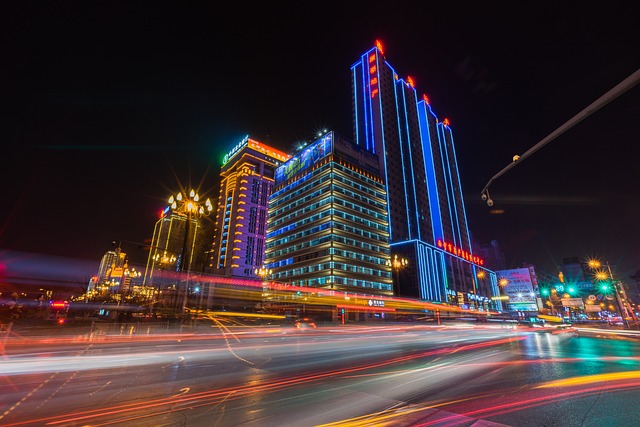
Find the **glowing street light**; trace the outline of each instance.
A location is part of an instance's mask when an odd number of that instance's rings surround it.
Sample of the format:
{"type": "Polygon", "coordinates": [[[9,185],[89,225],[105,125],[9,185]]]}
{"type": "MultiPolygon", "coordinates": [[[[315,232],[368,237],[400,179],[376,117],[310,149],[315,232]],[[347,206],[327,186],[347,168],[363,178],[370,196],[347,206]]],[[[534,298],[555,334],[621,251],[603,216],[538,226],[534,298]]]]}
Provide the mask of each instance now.
{"type": "Polygon", "coordinates": [[[399,271],[405,268],[408,264],[408,260],[404,258],[398,258],[398,254],[395,254],[393,260],[387,260],[386,265],[391,266],[395,273],[396,278],[395,282],[398,289],[398,295],[400,294],[399,277],[399,271]]]}
{"type": "Polygon", "coordinates": [[[191,261],[196,238],[197,227],[193,234],[191,249],[187,251],[188,242],[191,231],[191,226],[192,222],[197,222],[200,217],[210,215],[213,209],[210,199],[206,199],[204,204],[200,203],[199,195],[192,189],[187,197],[180,192],[176,195],[171,195],[168,201],[170,210],[175,214],[185,218],[185,223],[183,243],[179,260],[179,271],[186,271],[186,279],[181,311],[184,313],[188,302],[189,280],[189,276],[191,267],[191,261]]]}
{"type": "Polygon", "coordinates": [[[255,274],[261,277],[264,282],[265,277],[272,274],[272,270],[270,269],[268,269],[264,266],[261,267],[256,269],[255,270],[255,274]]]}
{"type": "MultiPolygon", "coordinates": [[[[591,269],[595,270],[594,275],[595,279],[600,282],[606,282],[610,281],[610,285],[612,289],[623,321],[626,328],[629,329],[629,324],[627,319],[628,315],[628,306],[627,308],[628,301],[624,293],[624,289],[621,290],[625,298],[621,298],[620,291],[616,285],[612,272],[610,264],[606,261],[606,269],[601,269],[602,263],[596,259],[590,259],[586,262],[591,269]]],[[[604,291],[608,291],[608,286],[606,283],[602,283],[599,288],[604,291]]],[[[633,309],[629,309],[631,315],[637,326],[637,323],[633,309]]]]}

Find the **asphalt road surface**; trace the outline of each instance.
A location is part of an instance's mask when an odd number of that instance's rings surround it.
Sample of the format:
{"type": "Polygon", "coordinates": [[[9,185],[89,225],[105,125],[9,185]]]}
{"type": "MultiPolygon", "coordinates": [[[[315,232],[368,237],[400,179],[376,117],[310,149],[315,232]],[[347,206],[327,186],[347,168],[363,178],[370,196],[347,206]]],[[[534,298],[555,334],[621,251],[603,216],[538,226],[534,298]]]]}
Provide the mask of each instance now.
{"type": "Polygon", "coordinates": [[[623,338],[605,339],[577,334],[575,330],[539,330],[500,325],[433,325],[325,326],[301,330],[290,327],[229,327],[213,324],[207,333],[89,334],[7,339],[0,360],[0,425],[5,426],[290,426],[300,427],[313,426],[636,426],[640,425],[640,340],[623,338]]]}

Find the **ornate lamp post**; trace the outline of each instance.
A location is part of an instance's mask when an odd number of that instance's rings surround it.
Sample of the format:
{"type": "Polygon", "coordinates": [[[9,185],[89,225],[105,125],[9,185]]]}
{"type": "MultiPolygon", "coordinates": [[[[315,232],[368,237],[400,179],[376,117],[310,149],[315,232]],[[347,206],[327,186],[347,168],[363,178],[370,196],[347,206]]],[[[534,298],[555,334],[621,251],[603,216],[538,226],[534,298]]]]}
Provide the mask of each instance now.
{"type": "Polygon", "coordinates": [[[395,280],[394,282],[397,288],[397,295],[401,294],[400,293],[399,275],[399,271],[405,268],[408,264],[408,260],[404,258],[398,258],[398,254],[395,254],[393,260],[388,260],[387,265],[392,267],[392,268],[395,273],[395,280]]]}
{"type": "Polygon", "coordinates": [[[268,290],[266,286],[265,285],[265,279],[266,277],[272,275],[272,270],[265,267],[267,266],[261,266],[263,267],[257,268],[255,270],[255,274],[259,276],[260,277],[262,281],[263,293],[263,303],[266,296],[266,294],[268,290]]]}
{"type": "Polygon", "coordinates": [[[179,271],[186,272],[186,277],[181,312],[184,313],[188,302],[189,282],[189,276],[195,243],[199,218],[211,214],[213,207],[210,199],[206,199],[205,204],[200,204],[199,195],[192,189],[188,196],[184,195],[180,192],[174,198],[173,194],[168,201],[170,210],[176,215],[184,217],[185,223],[183,242],[179,259],[179,271]],[[192,233],[193,235],[189,249],[187,249],[189,238],[192,233]],[[192,222],[195,222],[196,230],[191,231],[192,222]]]}

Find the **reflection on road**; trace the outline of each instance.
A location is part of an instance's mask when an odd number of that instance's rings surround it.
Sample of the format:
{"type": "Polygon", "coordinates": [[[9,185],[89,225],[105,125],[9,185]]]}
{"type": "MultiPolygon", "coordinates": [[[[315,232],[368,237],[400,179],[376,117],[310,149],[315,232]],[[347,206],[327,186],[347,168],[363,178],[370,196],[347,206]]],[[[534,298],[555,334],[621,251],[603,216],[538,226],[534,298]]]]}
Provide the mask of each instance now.
{"type": "Polygon", "coordinates": [[[183,425],[338,426],[449,426],[469,425],[480,419],[486,425],[552,425],[562,418],[565,425],[632,425],[640,414],[635,402],[640,382],[640,342],[629,340],[607,340],[577,336],[572,329],[552,333],[492,326],[443,326],[401,325],[323,326],[303,332],[291,326],[232,327],[213,323],[206,334],[160,334],[141,337],[94,337],[87,335],[62,338],[23,338],[7,342],[7,353],[0,366],[2,396],[1,426],[36,425],[183,425]],[[624,413],[615,409],[626,405],[624,413]]]}

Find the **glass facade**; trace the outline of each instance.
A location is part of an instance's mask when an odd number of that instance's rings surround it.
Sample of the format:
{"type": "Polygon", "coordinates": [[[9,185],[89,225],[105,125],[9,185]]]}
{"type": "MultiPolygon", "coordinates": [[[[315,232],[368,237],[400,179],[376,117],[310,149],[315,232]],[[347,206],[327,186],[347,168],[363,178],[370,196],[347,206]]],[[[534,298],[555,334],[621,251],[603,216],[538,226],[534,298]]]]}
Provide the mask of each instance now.
{"type": "Polygon", "coordinates": [[[273,280],[299,286],[315,287],[374,295],[393,296],[393,290],[389,258],[389,234],[386,189],[379,175],[379,163],[376,155],[360,149],[334,132],[329,132],[277,169],[275,187],[269,201],[269,209],[265,258],[273,280]]]}

